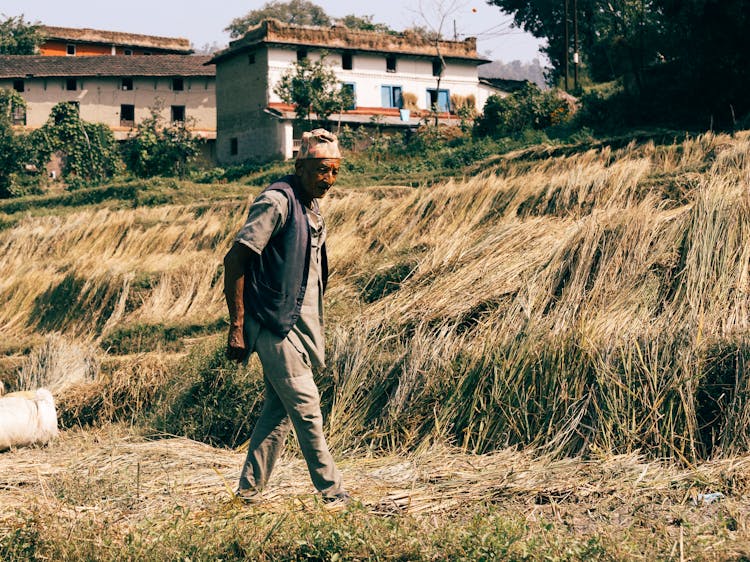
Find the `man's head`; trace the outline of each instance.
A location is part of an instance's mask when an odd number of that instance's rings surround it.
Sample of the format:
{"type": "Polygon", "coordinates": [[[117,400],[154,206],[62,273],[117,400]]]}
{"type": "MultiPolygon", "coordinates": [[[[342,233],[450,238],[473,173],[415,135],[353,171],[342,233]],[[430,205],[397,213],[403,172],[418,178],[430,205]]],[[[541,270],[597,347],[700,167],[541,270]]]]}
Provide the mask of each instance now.
{"type": "Polygon", "coordinates": [[[316,129],[310,132],[303,133],[295,165],[295,173],[299,178],[303,193],[310,200],[323,197],[331,186],[335,183],[340,166],[341,155],[339,149],[337,137],[333,134],[323,129],[316,129]]]}

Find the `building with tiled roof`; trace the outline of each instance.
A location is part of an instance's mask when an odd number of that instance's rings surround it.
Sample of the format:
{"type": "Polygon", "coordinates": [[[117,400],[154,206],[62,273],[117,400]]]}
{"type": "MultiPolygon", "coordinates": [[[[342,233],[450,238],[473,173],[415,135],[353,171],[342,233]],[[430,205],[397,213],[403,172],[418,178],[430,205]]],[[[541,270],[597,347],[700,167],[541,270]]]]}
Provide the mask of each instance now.
{"type": "Polygon", "coordinates": [[[107,124],[118,139],[125,139],[137,123],[151,114],[151,108],[158,104],[162,105],[162,115],[167,120],[188,122],[194,134],[209,139],[216,139],[215,69],[206,64],[211,57],[178,55],[131,56],[36,56],[0,56],[0,88],[15,89],[27,102],[26,112],[15,115],[16,125],[32,129],[40,127],[48,118],[52,107],[61,101],[78,104],[82,120],[107,124]]]}
{"type": "Polygon", "coordinates": [[[354,30],[339,26],[325,27],[296,26],[273,20],[267,20],[248,30],[246,34],[215,55],[211,62],[217,66],[217,160],[231,165],[248,159],[289,158],[294,154],[295,142],[301,132],[295,124],[294,107],[283,103],[273,89],[285,72],[301,59],[319,60],[324,57],[344,88],[349,88],[355,99],[354,107],[330,117],[332,123],[363,127],[376,119],[379,127],[414,128],[435,108],[441,120],[458,122],[453,105],[457,100],[482,108],[491,91],[479,84],[477,66],[488,61],[477,55],[475,38],[458,41],[440,41],[436,44],[416,34],[354,30]],[[408,108],[404,107],[404,97],[417,100],[408,108]],[[445,64],[441,65],[438,48],[445,64]]]}
{"type": "Polygon", "coordinates": [[[39,54],[46,56],[91,56],[114,55],[157,55],[174,54],[187,55],[193,52],[188,39],[183,38],[165,37],[83,28],[71,28],[42,25],[38,29],[45,38],[39,48],[39,54]]]}

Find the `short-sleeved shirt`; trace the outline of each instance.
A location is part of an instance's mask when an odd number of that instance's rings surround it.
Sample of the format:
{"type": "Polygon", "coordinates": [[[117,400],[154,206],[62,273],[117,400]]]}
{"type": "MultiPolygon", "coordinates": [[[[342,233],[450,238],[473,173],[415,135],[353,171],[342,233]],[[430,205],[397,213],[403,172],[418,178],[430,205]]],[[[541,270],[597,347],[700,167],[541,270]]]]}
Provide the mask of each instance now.
{"type": "MultiPolygon", "coordinates": [[[[325,365],[323,326],[322,247],[326,237],[326,228],[322,216],[315,210],[305,208],[310,227],[311,253],[307,284],[299,318],[287,336],[290,342],[303,356],[303,360],[312,367],[320,368],[325,365]]],[[[247,219],[234,241],[246,246],[259,255],[273,236],[277,234],[286,222],[289,210],[286,196],[280,191],[269,190],[260,194],[250,207],[247,219]]],[[[250,347],[252,350],[262,325],[246,311],[245,320],[245,329],[250,347]]]]}

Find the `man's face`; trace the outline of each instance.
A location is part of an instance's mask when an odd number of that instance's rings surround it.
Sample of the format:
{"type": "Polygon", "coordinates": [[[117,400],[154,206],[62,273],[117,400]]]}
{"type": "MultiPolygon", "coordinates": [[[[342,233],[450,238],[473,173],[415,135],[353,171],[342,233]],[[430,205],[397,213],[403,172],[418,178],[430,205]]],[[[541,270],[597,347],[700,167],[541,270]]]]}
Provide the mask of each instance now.
{"type": "Polygon", "coordinates": [[[300,180],[301,185],[304,192],[311,199],[324,197],[328,190],[336,181],[340,166],[340,159],[336,158],[329,158],[327,159],[308,159],[298,161],[296,165],[296,173],[300,180]]]}

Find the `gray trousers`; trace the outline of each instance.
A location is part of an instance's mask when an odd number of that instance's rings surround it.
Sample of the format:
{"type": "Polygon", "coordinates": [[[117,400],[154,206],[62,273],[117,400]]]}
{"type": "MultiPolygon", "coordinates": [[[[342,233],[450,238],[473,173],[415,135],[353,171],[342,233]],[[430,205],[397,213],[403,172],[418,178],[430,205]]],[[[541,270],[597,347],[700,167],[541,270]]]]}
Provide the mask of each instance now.
{"type": "Polygon", "coordinates": [[[293,426],[314,486],[325,495],[334,494],[343,491],[341,475],[329,451],[323,432],[323,420],[320,408],[320,397],[307,356],[287,338],[282,339],[261,328],[254,346],[263,367],[265,386],[264,404],[251,436],[246,460],[240,475],[239,489],[263,490],[284,447],[288,432],[293,426]]]}

